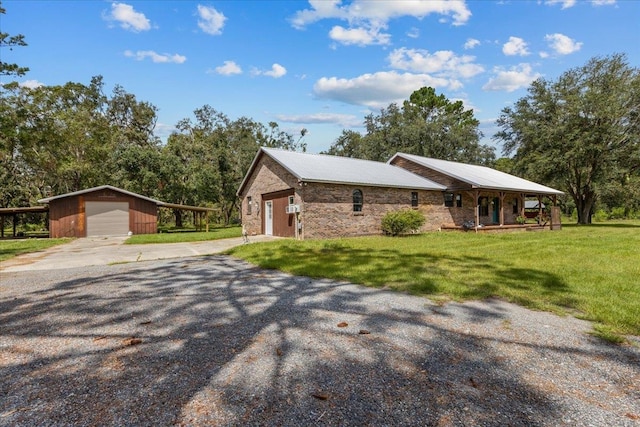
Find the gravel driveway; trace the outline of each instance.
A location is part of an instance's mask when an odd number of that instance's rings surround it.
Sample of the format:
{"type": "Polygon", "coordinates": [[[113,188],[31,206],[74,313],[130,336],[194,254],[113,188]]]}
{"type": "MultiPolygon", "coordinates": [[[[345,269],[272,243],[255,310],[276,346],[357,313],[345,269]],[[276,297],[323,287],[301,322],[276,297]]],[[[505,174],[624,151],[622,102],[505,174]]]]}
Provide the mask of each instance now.
{"type": "Polygon", "coordinates": [[[438,306],[426,299],[326,280],[315,280],[262,270],[229,257],[212,256],[60,270],[0,273],[0,426],[63,425],[184,425],[477,426],[587,426],[640,426],[640,348],[608,345],[588,335],[591,324],[572,318],[531,311],[498,300],[438,306]]]}

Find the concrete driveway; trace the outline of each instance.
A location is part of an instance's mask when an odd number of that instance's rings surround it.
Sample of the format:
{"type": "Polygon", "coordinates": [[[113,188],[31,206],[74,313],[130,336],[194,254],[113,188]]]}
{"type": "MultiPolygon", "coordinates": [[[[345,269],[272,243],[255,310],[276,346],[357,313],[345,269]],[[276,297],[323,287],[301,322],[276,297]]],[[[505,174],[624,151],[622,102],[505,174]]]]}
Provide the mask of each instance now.
{"type": "MultiPolygon", "coordinates": [[[[126,245],[127,236],[119,236],[115,237],[102,237],[80,238],[65,244],[52,247],[42,251],[26,254],[4,261],[0,262],[0,271],[5,272],[36,270],[48,270],[132,262],[215,254],[220,253],[230,248],[243,244],[243,238],[235,238],[196,242],[161,244],[126,245]]],[[[270,241],[277,238],[269,236],[251,236],[250,242],[270,241]]]]}

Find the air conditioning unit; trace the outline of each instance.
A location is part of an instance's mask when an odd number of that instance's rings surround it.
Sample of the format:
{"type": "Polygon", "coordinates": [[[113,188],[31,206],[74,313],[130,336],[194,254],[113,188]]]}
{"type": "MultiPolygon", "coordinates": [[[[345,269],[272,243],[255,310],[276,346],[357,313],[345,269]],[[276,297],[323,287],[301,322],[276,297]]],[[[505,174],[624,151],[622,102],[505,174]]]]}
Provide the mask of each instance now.
{"type": "Polygon", "coordinates": [[[291,204],[287,206],[286,207],[285,209],[287,214],[293,214],[299,212],[300,212],[300,206],[296,204],[291,204]]]}

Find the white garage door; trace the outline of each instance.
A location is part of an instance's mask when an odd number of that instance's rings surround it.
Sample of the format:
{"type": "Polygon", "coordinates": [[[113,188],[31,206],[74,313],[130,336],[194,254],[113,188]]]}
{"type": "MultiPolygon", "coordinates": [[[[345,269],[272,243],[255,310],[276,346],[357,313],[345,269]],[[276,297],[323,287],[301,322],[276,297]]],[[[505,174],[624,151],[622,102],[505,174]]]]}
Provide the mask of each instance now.
{"type": "Polygon", "coordinates": [[[128,202],[92,202],[86,201],[85,206],[87,232],[87,236],[105,236],[126,235],[129,230],[129,206],[128,202]]]}

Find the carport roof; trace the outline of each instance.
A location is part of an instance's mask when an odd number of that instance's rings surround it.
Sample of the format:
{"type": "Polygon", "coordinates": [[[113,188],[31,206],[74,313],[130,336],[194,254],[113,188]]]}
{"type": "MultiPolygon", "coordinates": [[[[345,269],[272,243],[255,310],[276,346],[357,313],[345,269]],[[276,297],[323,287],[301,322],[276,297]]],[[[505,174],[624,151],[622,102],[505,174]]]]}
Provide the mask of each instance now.
{"type": "Polygon", "coordinates": [[[529,194],[537,194],[560,195],[565,193],[560,191],[525,179],[487,167],[437,159],[402,153],[397,153],[387,162],[390,164],[397,158],[403,158],[430,169],[469,184],[474,188],[495,190],[502,191],[512,191],[521,192],[529,194]]]}
{"type": "Polygon", "coordinates": [[[307,182],[345,184],[380,187],[415,189],[443,191],[446,187],[396,166],[380,162],[328,155],[303,153],[263,147],[259,150],[237,193],[239,196],[262,155],[266,155],[273,159],[301,182],[307,182]]]}

